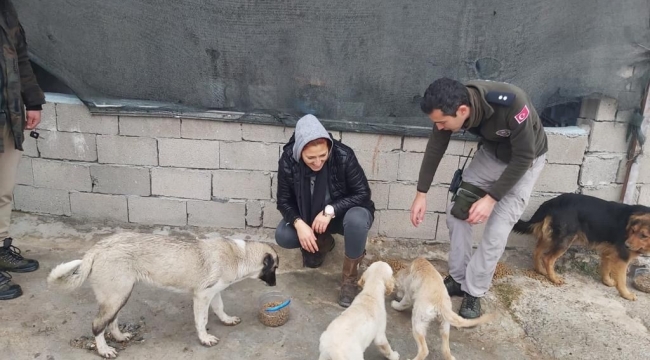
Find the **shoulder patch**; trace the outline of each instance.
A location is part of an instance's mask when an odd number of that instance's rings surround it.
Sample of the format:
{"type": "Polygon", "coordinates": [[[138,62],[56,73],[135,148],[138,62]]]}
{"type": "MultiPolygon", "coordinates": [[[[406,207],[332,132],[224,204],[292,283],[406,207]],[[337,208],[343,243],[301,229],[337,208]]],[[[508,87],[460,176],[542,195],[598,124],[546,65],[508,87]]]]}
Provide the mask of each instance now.
{"type": "Polygon", "coordinates": [[[529,114],[529,110],[526,104],[524,106],[519,113],[514,116],[515,120],[520,124],[522,123],[528,118],[529,114]]]}
{"type": "Polygon", "coordinates": [[[512,105],[516,97],[516,94],[505,92],[491,91],[486,94],[485,98],[487,102],[494,104],[508,106],[512,105]]]}

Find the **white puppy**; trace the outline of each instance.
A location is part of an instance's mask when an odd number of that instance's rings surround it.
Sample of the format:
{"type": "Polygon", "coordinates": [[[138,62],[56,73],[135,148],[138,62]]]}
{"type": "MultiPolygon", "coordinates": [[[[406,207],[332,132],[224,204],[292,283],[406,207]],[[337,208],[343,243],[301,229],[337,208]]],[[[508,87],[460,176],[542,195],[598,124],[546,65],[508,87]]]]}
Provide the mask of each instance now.
{"type": "Polygon", "coordinates": [[[399,354],[392,349],[385,335],[386,325],[385,295],[392,293],[394,286],[393,270],[386,262],[375,262],[365,271],[359,281],[359,286],[363,288],[348,308],[340,315],[331,322],[320,338],[320,355],[319,360],[363,360],[364,351],[373,341],[383,355],[390,360],[399,360],[399,354]]]}

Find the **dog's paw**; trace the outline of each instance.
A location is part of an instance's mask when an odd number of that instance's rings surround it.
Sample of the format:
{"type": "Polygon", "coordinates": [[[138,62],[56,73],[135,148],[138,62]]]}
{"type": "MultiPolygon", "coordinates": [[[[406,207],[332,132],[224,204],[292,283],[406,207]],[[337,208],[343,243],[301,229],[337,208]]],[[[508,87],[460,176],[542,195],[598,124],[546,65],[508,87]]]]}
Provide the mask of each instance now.
{"type": "Polygon", "coordinates": [[[616,285],[616,282],[610,277],[606,278],[603,278],[602,280],[603,284],[604,284],[609,287],[612,287],[616,285]]]}
{"type": "Polygon", "coordinates": [[[115,334],[111,334],[115,341],[120,342],[125,342],[130,340],[133,336],[133,334],[126,332],[125,333],[115,334]]]}
{"type": "Polygon", "coordinates": [[[117,353],[116,349],[112,347],[107,345],[107,346],[100,349],[100,348],[97,349],[100,356],[101,356],[108,359],[117,357],[117,353]]]}
{"type": "Polygon", "coordinates": [[[400,358],[400,356],[398,352],[394,351],[393,351],[388,358],[390,360],[399,360],[400,358]]]}
{"type": "Polygon", "coordinates": [[[391,307],[395,310],[399,311],[403,311],[405,308],[406,307],[402,305],[401,302],[394,300],[391,303],[391,307]]]}
{"type": "Polygon", "coordinates": [[[626,292],[628,293],[621,293],[620,295],[624,298],[631,301],[636,301],[637,298],[636,295],[630,292],[626,292]]]}
{"type": "Polygon", "coordinates": [[[549,279],[553,284],[558,285],[564,285],[565,283],[564,279],[559,277],[554,277],[556,278],[549,278],[549,279]]]}
{"type": "Polygon", "coordinates": [[[242,320],[238,317],[234,316],[229,316],[225,318],[222,321],[223,324],[229,326],[234,326],[240,323],[241,321],[242,320]]]}
{"type": "Polygon", "coordinates": [[[200,339],[201,343],[206,346],[210,347],[215,345],[219,342],[219,338],[218,338],[215,336],[208,334],[201,338],[200,339]]]}

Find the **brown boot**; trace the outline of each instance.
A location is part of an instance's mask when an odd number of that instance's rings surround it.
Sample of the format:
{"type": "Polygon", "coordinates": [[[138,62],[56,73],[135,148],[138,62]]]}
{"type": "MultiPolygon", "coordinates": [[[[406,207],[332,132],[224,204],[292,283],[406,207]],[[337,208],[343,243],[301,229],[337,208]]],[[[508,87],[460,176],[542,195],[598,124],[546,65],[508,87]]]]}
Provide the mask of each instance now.
{"type": "Polygon", "coordinates": [[[342,281],[338,304],[345,308],[349,307],[358,293],[358,268],[362,261],[366,253],[365,250],[362,255],[356,259],[351,259],[346,256],[343,264],[342,281]]]}

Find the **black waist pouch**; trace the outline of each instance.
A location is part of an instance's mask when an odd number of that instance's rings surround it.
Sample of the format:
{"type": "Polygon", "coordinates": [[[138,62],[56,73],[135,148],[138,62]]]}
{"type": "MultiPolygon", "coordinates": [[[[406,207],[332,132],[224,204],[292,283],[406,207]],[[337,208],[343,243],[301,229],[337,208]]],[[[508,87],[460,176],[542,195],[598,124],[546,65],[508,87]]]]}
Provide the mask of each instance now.
{"type": "Polygon", "coordinates": [[[453,216],[461,220],[466,220],[469,216],[469,211],[472,205],[486,195],[487,193],[481,189],[465,182],[463,182],[458,189],[452,199],[454,204],[450,212],[453,216]]]}

